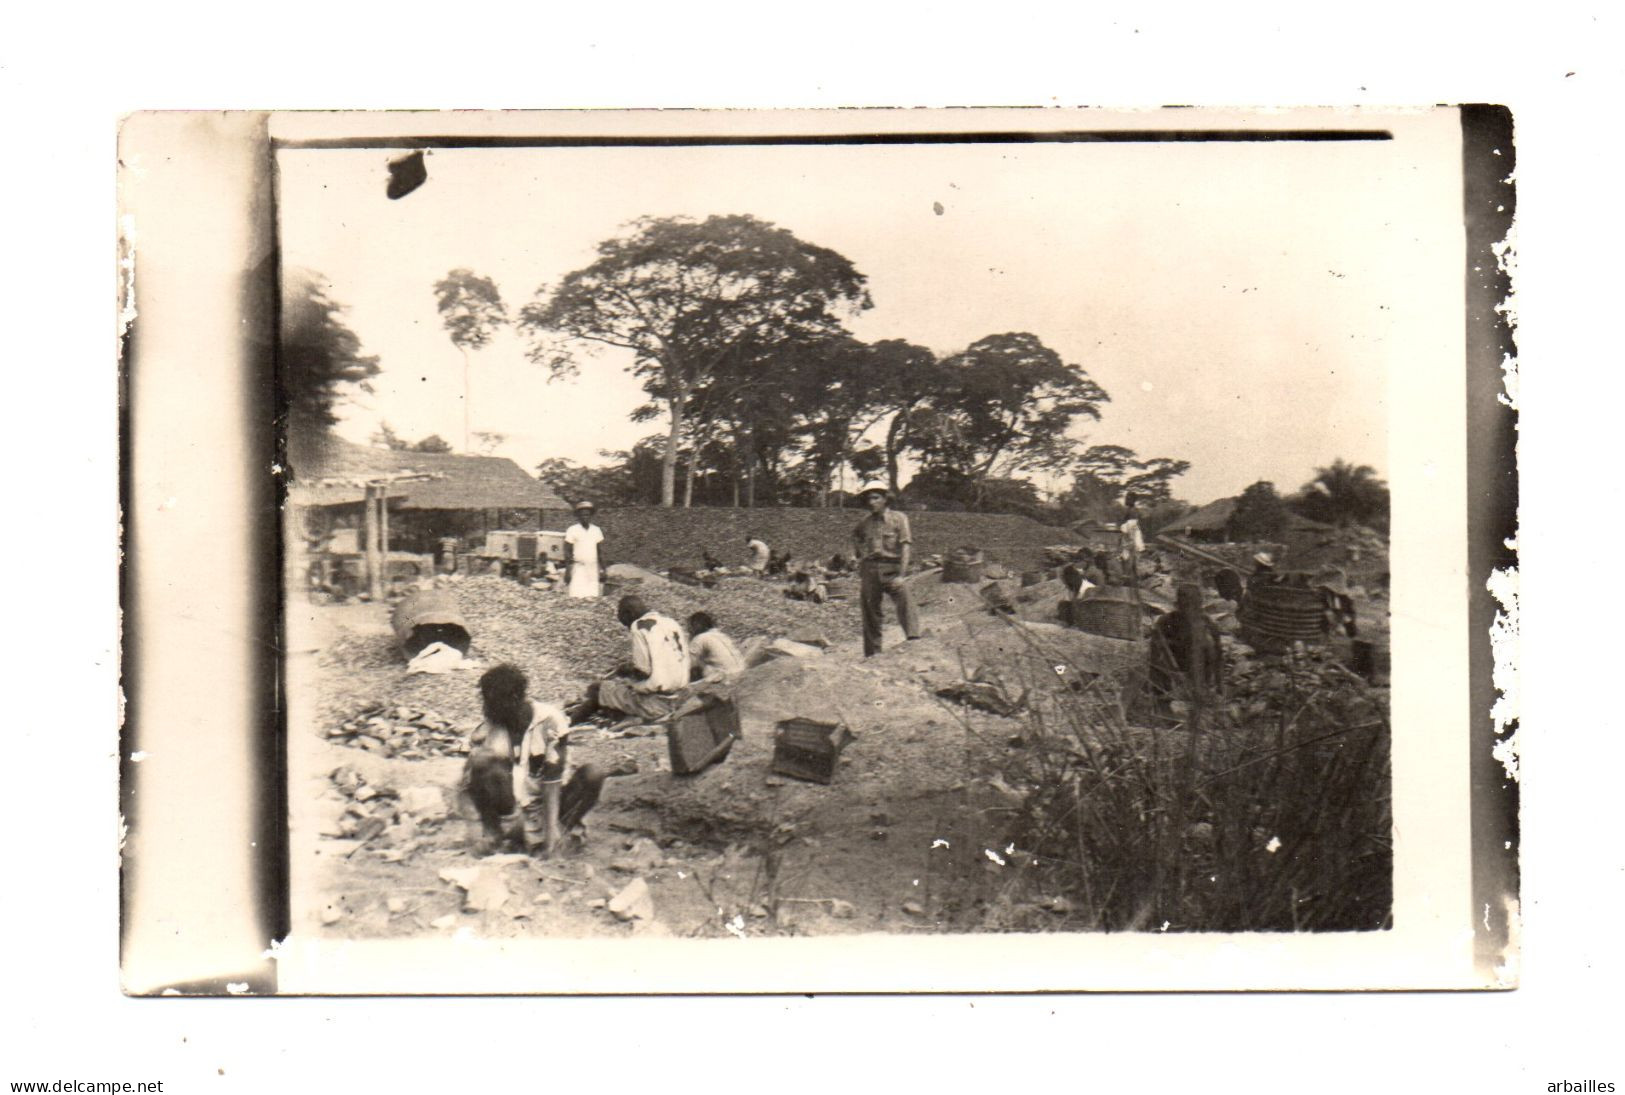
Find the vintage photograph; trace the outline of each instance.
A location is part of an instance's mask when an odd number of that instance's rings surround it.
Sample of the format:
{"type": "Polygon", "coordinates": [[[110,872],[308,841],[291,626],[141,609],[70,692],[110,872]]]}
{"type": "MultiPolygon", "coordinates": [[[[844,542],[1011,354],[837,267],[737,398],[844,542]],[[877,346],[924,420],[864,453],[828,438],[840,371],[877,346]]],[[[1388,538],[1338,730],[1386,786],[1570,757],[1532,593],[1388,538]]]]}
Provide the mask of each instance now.
{"type": "Polygon", "coordinates": [[[1100,114],[985,130],[854,111],[810,127],[803,117],[665,120],[659,135],[567,117],[449,135],[442,119],[288,118],[272,131],[279,291],[278,430],[286,482],[283,541],[289,897],[293,936],[329,948],[375,942],[1243,933],[1383,933],[1395,928],[1394,679],[1431,670],[1392,658],[1391,493],[1420,472],[1394,432],[1396,404],[1461,371],[1460,137],[1455,113],[1267,115],[1100,114]]]}

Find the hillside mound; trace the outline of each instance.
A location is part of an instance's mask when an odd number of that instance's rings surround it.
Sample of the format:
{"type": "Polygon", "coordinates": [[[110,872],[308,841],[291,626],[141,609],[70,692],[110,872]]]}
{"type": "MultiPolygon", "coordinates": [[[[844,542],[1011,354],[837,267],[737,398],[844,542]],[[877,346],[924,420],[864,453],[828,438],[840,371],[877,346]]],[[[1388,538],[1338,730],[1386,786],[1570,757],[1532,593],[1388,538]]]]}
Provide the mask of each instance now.
{"type": "MultiPolygon", "coordinates": [[[[775,551],[789,551],[796,560],[827,560],[835,554],[850,554],[850,533],[865,512],[856,508],[811,509],[783,507],[750,509],[715,507],[678,508],[628,507],[606,510],[598,519],[607,534],[603,550],[608,558],[655,568],[698,565],[706,549],[729,566],[746,562],[745,541],[748,533],[760,534],[775,551]]],[[[1043,567],[1042,548],[1076,540],[1068,530],[1051,527],[1025,517],[1001,514],[909,512],[916,560],[969,544],[981,548],[988,559],[1019,571],[1043,567]]]]}

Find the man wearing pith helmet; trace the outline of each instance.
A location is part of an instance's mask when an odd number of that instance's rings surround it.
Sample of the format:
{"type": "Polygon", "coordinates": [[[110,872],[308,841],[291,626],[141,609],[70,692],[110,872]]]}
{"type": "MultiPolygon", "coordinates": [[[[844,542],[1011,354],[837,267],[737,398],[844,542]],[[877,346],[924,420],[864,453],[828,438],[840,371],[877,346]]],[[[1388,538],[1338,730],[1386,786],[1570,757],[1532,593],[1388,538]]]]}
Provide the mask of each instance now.
{"type": "Polygon", "coordinates": [[[912,546],[909,522],[905,515],[890,508],[890,498],[886,485],[871,481],[860,487],[859,493],[870,512],[856,526],[852,535],[854,553],[859,564],[865,657],[879,653],[882,649],[883,593],[891,596],[901,625],[908,639],[920,638],[920,626],[912,600],[903,582],[908,573],[912,546]]]}

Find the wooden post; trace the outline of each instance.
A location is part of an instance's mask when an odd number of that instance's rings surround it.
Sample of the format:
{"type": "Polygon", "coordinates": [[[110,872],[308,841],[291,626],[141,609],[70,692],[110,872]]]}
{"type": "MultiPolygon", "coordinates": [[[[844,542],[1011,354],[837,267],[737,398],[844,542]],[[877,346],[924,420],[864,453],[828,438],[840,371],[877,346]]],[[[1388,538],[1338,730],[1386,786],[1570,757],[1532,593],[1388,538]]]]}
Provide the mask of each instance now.
{"type": "Polygon", "coordinates": [[[1183,646],[1190,701],[1195,709],[1205,697],[1208,674],[1208,650],[1206,621],[1200,587],[1194,583],[1182,583],[1177,590],[1177,605],[1182,624],[1180,640],[1183,646]]]}
{"type": "Polygon", "coordinates": [[[363,517],[364,521],[364,558],[369,596],[376,601],[383,598],[382,570],[380,556],[380,531],[378,526],[377,503],[381,488],[369,483],[365,488],[363,517]]]}
{"type": "Polygon", "coordinates": [[[380,550],[384,567],[384,575],[387,585],[388,569],[388,561],[390,550],[390,531],[389,516],[387,507],[388,493],[388,487],[387,483],[380,487],[378,503],[379,508],[380,550]]]}

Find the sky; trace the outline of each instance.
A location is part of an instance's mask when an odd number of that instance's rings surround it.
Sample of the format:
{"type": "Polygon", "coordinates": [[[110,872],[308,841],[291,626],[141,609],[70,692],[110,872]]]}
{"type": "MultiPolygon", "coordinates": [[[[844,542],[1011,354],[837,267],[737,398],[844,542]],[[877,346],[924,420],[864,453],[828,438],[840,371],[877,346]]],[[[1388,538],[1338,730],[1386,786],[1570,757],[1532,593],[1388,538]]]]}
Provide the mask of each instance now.
{"type": "MultiPolygon", "coordinates": [[[[1412,369],[1461,366],[1436,356],[1445,324],[1460,330],[1460,227],[1455,115],[1398,118],[1395,141],[1346,143],[950,145],[701,148],[437,149],[428,154],[428,183],[400,201],[383,196],[391,150],[287,150],[279,152],[279,223],[284,268],[317,271],[384,372],[342,409],[341,434],[365,442],[383,420],[409,440],[433,433],[462,446],[463,359],[442,328],[431,286],[451,269],[463,266],[495,279],[512,313],[594,256],[594,247],[636,217],[749,213],[845,255],[867,276],[874,307],[848,321],[861,339],[903,338],[948,354],[987,334],[1030,330],[1110,393],[1102,418],[1073,428],[1086,444],[1115,444],[1192,463],[1174,493],[1199,505],[1265,478],[1287,493],[1337,457],[1388,472],[1389,391],[1412,369]]],[[[498,451],[528,468],[553,455],[591,464],[658,428],[626,419],[644,397],[613,351],[585,362],[578,378],[557,381],[526,358],[523,337],[509,330],[473,355],[471,429],[507,435],[498,451]]]]}

